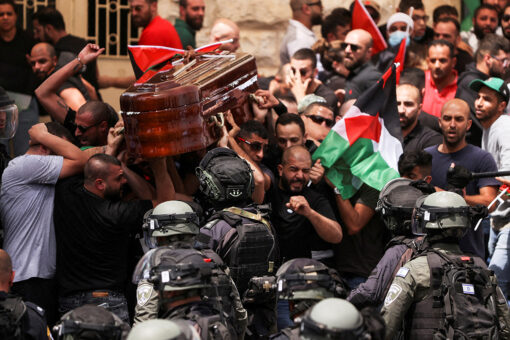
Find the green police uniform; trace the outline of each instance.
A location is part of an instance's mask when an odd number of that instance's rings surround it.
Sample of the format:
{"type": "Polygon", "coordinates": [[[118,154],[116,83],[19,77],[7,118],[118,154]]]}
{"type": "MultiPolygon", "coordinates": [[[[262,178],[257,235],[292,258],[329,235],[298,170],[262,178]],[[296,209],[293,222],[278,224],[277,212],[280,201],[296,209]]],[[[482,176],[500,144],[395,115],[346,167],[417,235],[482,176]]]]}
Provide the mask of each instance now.
{"type": "Polygon", "coordinates": [[[153,284],[145,280],[141,280],[138,285],[136,293],[137,299],[137,303],[135,307],[134,325],[139,323],[145,321],[158,318],[159,308],[159,300],[158,293],[156,289],[154,289],[153,284]]]}
{"type": "MultiPolygon", "coordinates": [[[[381,312],[386,325],[386,339],[392,339],[401,330],[403,322],[412,305],[429,297],[431,292],[430,287],[430,271],[426,256],[421,256],[403,265],[397,274],[388,292],[381,312]]],[[[499,287],[497,289],[498,299],[497,297],[496,306],[500,329],[500,337],[503,339],[510,339],[510,314],[507,303],[499,287]]],[[[433,248],[449,256],[463,254],[457,244],[438,243],[433,245],[433,248]]],[[[491,280],[496,281],[496,277],[492,275],[491,280]]]]}

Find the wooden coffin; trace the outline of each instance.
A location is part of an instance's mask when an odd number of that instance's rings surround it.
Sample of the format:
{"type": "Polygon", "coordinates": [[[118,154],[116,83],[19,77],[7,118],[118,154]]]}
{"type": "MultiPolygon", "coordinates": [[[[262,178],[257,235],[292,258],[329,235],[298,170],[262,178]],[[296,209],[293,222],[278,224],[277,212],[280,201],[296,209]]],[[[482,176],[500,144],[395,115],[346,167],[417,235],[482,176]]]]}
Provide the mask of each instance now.
{"type": "Polygon", "coordinates": [[[128,152],[137,157],[149,158],[175,155],[202,149],[216,142],[221,136],[222,113],[230,109],[237,123],[240,124],[252,117],[249,94],[257,90],[257,71],[254,57],[247,54],[229,54],[209,57],[200,55],[190,63],[176,66],[170,70],[160,72],[144,83],[136,84],[127,89],[120,97],[121,110],[125,126],[125,136],[128,152]]]}

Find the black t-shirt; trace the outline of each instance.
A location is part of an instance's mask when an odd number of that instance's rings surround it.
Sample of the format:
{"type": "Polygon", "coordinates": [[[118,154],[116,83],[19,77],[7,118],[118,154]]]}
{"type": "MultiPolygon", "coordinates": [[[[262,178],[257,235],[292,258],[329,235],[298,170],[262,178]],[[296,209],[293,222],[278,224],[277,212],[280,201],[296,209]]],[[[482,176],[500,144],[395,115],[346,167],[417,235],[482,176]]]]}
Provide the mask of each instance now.
{"type": "MultiPolygon", "coordinates": [[[[271,220],[276,230],[280,249],[280,254],[282,258],[282,262],[301,257],[312,258],[311,250],[324,250],[331,247],[326,241],[322,240],[315,230],[313,226],[307,218],[294,212],[286,207],[286,203],[288,203],[291,196],[296,196],[296,194],[290,194],[280,189],[276,186],[266,194],[271,199],[272,211],[272,216],[271,220]]],[[[330,219],[335,220],[334,212],[327,199],[321,194],[306,186],[300,194],[306,198],[311,208],[320,214],[330,219]]]]}
{"type": "Polygon", "coordinates": [[[33,94],[35,83],[35,78],[33,75],[31,68],[26,59],[26,55],[30,53],[32,48],[35,43],[31,36],[26,32],[18,28],[13,41],[7,42],[0,38],[0,86],[6,90],[16,92],[28,94],[33,94]]]}
{"type": "Polygon", "coordinates": [[[126,202],[105,200],[87,191],[83,186],[83,180],[81,176],[76,176],[59,181],[56,186],[55,195],[54,220],[57,245],[57,278],[59,286],[59,294],[63,296],[82,291],[87,291],[99,289],[106,289],[122,291],[125,283],[127,272],[127,260],[129,236],[141,230],[144,215],[146,211],[152,208],[152,203],[148,201],[136,201],[126,202]]]}
{"type": "MultiPolygon", "coordinates": [[[[352,274],[364,277],[368,277],[383,255],[385,246],[390,238],[389,232],[383,223],[378,214],[374,214],[371,220],[356,234],[350,236],[345,228],[343,228],[343,238],[340,244],[335,246],[335,256],[336,268],[339,272],[352,274]]],[[[356,203],[360,203],[375,210],[379,193],[378,191],[364,184],[350,200],[353,207],[356,203]]]]}

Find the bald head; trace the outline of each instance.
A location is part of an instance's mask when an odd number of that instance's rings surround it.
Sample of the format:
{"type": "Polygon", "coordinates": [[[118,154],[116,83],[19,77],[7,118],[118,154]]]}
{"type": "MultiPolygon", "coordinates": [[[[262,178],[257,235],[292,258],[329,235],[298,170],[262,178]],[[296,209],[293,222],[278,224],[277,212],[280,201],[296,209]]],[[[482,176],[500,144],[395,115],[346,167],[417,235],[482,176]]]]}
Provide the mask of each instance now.
{"type": "Polygon", "coordinates": [[[57,61],[55,50],[53,46],[47,43],[43,42],[44,43],[39,43],[34,46],[31,51],[30,56],[27,57],[28,61],[32,68],[33,72],[39,80],[43,80],[48,77],[55,68],[57,61]]]}
{"type": "Polygon", "coordinates": [[[439,124],[441,128],[443,136],[443,142],[442,146],[447,149],[448,153],[459,151],[467,144],[465,137],[467,132],[470,128],[472,123],[470,116],[470,109],[468,104],[464,101],[460,99],[453,99],[446,102],[443,106],[441,112],[441,116],[439,120],[439,124]]]}
{"type": "Polygon", "coordinates": [[[35,53],[44,53],[48,55],[50,57],[55,57],[56,55],[56,53],[54,48],[51,44],[44,42],[42,42],[35,45],[34,45],[31,51],[31,55],[33,55],[35,53]]]}
{"type": "Polygon", "coordinates": [[[235,52],[239,47],[240,32],[239,28],[236,23],[231,20],[225,18],[221,18],[216,20],[211,30],[211,34],[210,39],[212,43],[216,42],[228,40],[232,39],[233,41],[231,43],[223,44],[219,49],[224,50],[231,52],[235,52]]]}
{"type": "Polygon", "coordinates": [[[345,41],[348,42],[354,42],[354,41],[359,45],[364,46],[362,47],[368,48],[372,47],[373,43],[373,41],[372,37],[369,32],[366,31],[362,29],[354,29],[349,32],[346,36],[345,41]]]}
{"type": "Polygon", "coordinates": [[[373,40],[371,36],[367,31],[360,29],[356,29],[351,31],[346,35],[344,43],[341,44],[346,46],[343,48],[344,54],[344,58],[343,63],[346,68],[351,71],[357,68],[366,63],[370,60],[372,54],[372,50],[373,40]]]}
{"type": "Polygon", "coordinates": [[[0,250],[0,291],[8,291],[13,279],[12,261],[9,255],[5,250],[1,249],[0,250]]]}
{"type": "Polygon", "coordinates": [[[291,158],[300,161],[309,161],[311,165],[311,156],[309,152],[304,146],[300,145],[296,145],[288,148],[283,152],[281,164],[284,165],[288,163],[291,158]]]}
{"type": "Polygon", "coordinates": [[[443,105],[441,112],[441,116],[442,116],[446,113],[458,112],[463,114],[466,120],[470,118],[470,110],[469,106],[465,101],[461,99],[456,98],[448,101],[443,105]]]}

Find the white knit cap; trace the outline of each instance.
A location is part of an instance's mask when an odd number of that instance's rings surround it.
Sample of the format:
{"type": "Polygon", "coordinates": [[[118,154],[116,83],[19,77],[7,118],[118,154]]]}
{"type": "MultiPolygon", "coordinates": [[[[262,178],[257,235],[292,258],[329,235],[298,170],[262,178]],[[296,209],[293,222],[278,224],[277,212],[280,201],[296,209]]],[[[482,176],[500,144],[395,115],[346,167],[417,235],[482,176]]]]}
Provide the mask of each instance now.
{"type": "Polygon", "coordinates": [[[390,27],[393,23],[399,22],[403,22],[405,23],[409,26],[409,30],[414,28],[414,24],[412,18],[408,15],[399,11],[391,16],[390,17],[387,22],[386,27],[388,31],[390,27]]]}

